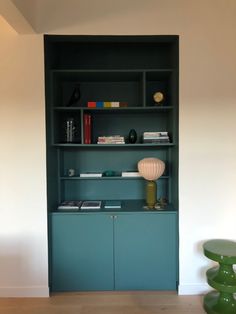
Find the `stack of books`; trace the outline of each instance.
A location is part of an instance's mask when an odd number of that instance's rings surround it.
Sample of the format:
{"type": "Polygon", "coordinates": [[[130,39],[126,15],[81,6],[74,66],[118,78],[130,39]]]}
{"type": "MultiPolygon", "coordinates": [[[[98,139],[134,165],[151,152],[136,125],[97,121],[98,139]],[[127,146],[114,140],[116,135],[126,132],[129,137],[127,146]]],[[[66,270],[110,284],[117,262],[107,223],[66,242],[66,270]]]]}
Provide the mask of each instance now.
{"type": "Polygon", "coordinates": [[[101,207],[102,201],[98,200],[90,200],[92,201],[88,200],[90,201],[83,201],[82,205],[81,206],[81,210],[88,209],[100,209],[101,207]]]}
{"type": "Polygon", "coordinates": [[[170,141],[169,137],[168,132],[164,131],[162,132],[144,132],[143,135],[143,143],[169,143],[170,141]]]}
{"type": "Polygon", "coordinates": [[[70,211],[75,210],[75,211],[80,209],[80,207],[82,203],[82,201],[75,201],[69,200],[71,201],[65,201],[61,202],[58,206],[58,210],[68,210],[70,211]]]}
{"type": "Polygon", "coordinates": [[[109,200],[105,201],[104,207],[105,209],[120,208],[122,207],[122,204],[120,200],[109,200]]]}
{"type": "Polygon", "coordinates": [[[97,144],[125,144],[125,141],[123,136],[117,135],[113,135],[115,136],[99,136],[97,142],[97,144]]]}

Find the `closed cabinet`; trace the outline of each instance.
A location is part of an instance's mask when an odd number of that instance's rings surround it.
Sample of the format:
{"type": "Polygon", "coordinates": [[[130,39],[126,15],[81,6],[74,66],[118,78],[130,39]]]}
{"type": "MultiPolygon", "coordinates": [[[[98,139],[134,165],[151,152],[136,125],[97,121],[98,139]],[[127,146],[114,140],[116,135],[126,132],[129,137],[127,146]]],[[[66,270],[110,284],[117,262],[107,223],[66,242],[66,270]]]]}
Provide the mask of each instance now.
{"type": "Polygon", "coordinates": [[[113,220],[107,215],[85,214],[80,215],[76,214],[69,214],[53,214],[51,222],[52,237],[51,260],[51,291],[58,291],[101,290],[113,290],[113,274],[114,270],[113,265],[113,220]]]}
{"type": "Polygon", "coordinates": [[[147,214],[123,215],[118,215],[114,226],[115,266],[115,290],[176,290],[176,266],[177,262],[176,255],[176,214],[148,213],[147,214]]]}
{"type": "Polygon", "coordinates": [[[51,285],[52,291],[121,290],[176,290],[176,213],[130,213],[116,214],[90,213],[88,214],[52,214],[52,224],[51,285]]]}

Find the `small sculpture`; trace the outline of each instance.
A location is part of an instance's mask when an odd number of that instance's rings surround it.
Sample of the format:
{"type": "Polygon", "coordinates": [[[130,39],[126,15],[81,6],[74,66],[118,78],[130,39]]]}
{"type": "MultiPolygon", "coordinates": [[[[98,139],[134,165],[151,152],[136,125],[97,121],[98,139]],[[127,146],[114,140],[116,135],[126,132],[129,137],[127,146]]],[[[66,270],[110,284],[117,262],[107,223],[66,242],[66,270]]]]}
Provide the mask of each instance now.
{"type": "Polygon", "coordinates": [[[137,134],[135,130],[133,129],[131,129],[129,133],[128,139],[129,143],[133,144],[136,143],[137,139],[137,134]]]}
{"type": "Polygon", "coordinates": [[[69,101],[67,105],[68,107],[71,106],[75,105],[80,99],[81,97],[80,86],[81,85],[77,83],[74,89],[69,101]]]}

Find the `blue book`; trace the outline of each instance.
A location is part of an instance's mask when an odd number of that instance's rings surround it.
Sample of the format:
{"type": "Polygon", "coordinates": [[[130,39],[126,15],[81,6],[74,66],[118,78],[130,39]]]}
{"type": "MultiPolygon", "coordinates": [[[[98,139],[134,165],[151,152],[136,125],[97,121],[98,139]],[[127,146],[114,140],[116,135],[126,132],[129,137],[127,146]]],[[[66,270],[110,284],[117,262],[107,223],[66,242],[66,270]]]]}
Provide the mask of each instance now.
{"type": "Polygon", "coordinates": [[[105,200],[104,208],[121,208],[121,201],[117,200],[107,200],[106,202],[105,200]]]}

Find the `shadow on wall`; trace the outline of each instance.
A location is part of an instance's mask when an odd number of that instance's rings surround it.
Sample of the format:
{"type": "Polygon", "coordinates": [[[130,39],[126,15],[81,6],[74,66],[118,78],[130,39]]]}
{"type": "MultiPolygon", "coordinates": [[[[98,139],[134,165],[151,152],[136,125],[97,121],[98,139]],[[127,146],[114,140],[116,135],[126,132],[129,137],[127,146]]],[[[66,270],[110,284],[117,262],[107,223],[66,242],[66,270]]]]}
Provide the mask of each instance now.
{"type": "MultiPolygon", "coordinates": [[[[101,19],[101,21],[114,16],[120,16],[124,14],[135,13],[136,11],[155,7],[155,0],[151,0],[147,2],[139,0],[135,1],[131,1],[121,0],[117,1],[103,0],[85,0],[81,1],[75,0],[60,1],[56,0],[44,1],[35,1],[30,4],[32,12],[30,17],[26,9],[22,4],[22,0],[18,0],[13,2],[28,19],[37,33],[44,33],[53,32],[54,30],[66,28],[75,25],[87,24],[101,19]]],[[[109,33],[109,24],[106,32],[109,33]]]]}
{"type": "Polygon", "coordinates": [[[40,246],[40,239],[36,239],[34,236],[27,238],[21,237],[20,235],[16,235],[10,239],[6,235],[5,237],[1,235],[0,248],[1,246],[0,259],[0,279],[0,289],[8,288],[12,288],[35,285],[36,282],[39,285],[43,285],[46,276],[42,275],[43,270],[42,263],[36,256],[37,251],[40,246]]]}
{"type": "Polygon", "coordinates": [[[199,277],[205,281],[206,281],[206,271],[210,268],[219,264],[216,263],[209,259],[204,255],[203,246],[204,243],[210,239],[205,239],[207,240],[203,240],[197,243],[196,247],[196,251],[198,255],[200,254],[203,258],[205,262],[205,265],[200,268],[199,269],[199,277]]]}

